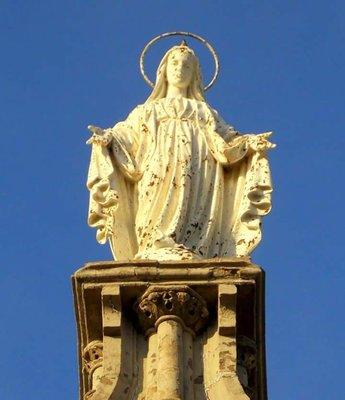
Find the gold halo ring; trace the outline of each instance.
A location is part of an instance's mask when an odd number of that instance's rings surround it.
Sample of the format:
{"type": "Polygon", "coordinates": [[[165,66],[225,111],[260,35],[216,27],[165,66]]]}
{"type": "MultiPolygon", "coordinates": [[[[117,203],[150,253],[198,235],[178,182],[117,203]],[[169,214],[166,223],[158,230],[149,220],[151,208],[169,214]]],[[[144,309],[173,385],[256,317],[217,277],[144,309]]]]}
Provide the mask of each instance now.
{"type": "Polygon", "coordinates": [[[175,31],[177,32],[168,32],[158,35],[148,42],[144,48],[141,53],[140,60],[140,70],[143,77],[147,84],[153,88],[154,84],[148,77],[145,72],[144,63],[146,54],[149,48],[155,43],[159,40],[167,37],[174,36],[186,36],[191,37],[199,41],[205,45],[211,53],[213,57],[215,65],[215,71],[212,80],[204,87],[204,91],[206,91],[212,87],[218,77],[220,68],[218,56],[216,52],[212,46],[204,39],[200,36],[189,32],[175,31]]]}

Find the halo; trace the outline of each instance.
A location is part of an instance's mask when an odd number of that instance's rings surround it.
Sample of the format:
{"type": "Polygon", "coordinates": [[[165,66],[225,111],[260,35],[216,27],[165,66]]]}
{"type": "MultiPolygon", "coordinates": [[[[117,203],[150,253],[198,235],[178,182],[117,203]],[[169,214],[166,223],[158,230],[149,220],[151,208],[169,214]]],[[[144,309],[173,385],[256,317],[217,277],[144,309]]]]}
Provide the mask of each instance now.
{"type": "Polygon", "coordinates": [[[215,71],[213,77],[209,83],[204,87],[204,91],[206,91],[212,87],[218,77],[220,68],[218,56],[216,52],[212,46],[205,39],[198,35],[188,32],[177,31],[175,32],[168,32],[158,35],[148,42],[142,51],[140,57],[140,70],[143,77],[147,84],[153,88],[154,84],[148,77],[145,72],[144,63],[145,57],[148,50],[151,46],[159,40],[167,37],[174,36],[188,36],[193,38],[199,41],[205,45],[211,53],[213,57],[215,65],[215,71]]]}

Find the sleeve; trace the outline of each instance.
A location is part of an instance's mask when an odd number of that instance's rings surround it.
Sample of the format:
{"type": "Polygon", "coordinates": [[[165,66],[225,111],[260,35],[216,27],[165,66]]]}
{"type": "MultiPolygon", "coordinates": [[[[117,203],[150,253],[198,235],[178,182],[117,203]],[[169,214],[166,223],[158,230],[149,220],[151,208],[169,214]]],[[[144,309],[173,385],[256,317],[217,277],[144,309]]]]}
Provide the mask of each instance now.
{"type": "Polygon", "coordinates": [[[134,182],[140,179],[141,175],[135,160],[135,145],[137,138],[137,132],[135,128],[135,121],[138,116],[136,108],[127,118],[126,120],[117,124],[112,128],[106,129],[104,135],[93,135],[91,156],[87,184],[90,194],[88,221],[89,225],[97,229],[97,240],[103,244],[109,239],[113,237],[113,233],[114,221],[125,217],[129,202],[127,194],[127,182],[130,181],[134,182]],[[117,210],[120,205],[120,198],[122,202],[121,207],[127,206],[118,216],[117,210]],[[115,219],[115,212],[117,216],[115,219]]]}
{"type": "Polygon", "coordinates": [[[212,116],[211,118],[209,127],[210,131],[208,136],[210,137],[209,143],[210,149],[216,159],[225,166],[229,166],[243,159],[247,154],[248,148],[246,135],[242,135],[231,126],[224,121],[215,109],[211,109],[212,116]]]}
{"type": "Polygon", "coordinates": [[[235,136],[240,134],[234,128],[234,127],[226,123],[216,110],[212,109],[213,118],[214,118],[215,131],[227,142],[235,136]]]}
{"type": "Polygon", "coordinates": [[[139,140],[138,130],[140,117],[140,105],[133,110],[125,120],[118,123],[111,129],[112,136],[111,147],[114,158],[121,171],[125,176],[125,177],[131,181],[136,181],[140,179],[141,173],[136,162],[136,156],[139,140]]]}
{"type": "Polygon", "coordinates": [[[142,106],[137,106],[127,117],[124,121],[118,122],[111,130],[113,134],[113,138],[120,134],[121,137],[121,132],[125,132],[123,138],[126,142],[130,149],[134,151],[137,149],[139,140],[139,128],[141,116],[142,106]]]}

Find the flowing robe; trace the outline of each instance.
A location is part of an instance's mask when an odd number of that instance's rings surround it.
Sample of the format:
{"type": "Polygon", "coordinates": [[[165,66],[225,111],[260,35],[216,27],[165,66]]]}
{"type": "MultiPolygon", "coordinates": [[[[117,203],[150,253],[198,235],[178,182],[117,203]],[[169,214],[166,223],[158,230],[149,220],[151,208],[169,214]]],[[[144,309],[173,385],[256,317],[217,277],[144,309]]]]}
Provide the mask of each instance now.
{"type": "Polygon", "coordinates": [[[264,152],[248,152],[247,135],[239,135],[232,127],[228,126],[206,102],[182,98],[163,98],[136,107],[124,121],[107,130],[103,144],[98,142],[93,145],[87,186],[90,190],[89,225],[97,228],[97,238],[102,244],[109,240],[115,259],[121,260],[134,258],[160,260],[241,256],[248,255],[261,239],[260,218],[271,210],[270,195],[272,190],[268,163],[264,152]]]}

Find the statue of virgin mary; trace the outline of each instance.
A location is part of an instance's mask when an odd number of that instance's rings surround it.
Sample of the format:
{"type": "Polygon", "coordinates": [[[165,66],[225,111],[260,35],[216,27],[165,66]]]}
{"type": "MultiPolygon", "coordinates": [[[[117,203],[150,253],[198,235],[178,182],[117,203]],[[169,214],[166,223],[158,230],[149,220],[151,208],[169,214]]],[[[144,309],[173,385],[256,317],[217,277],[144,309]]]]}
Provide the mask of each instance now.
{"type": "Polygon", "coordinates": [[[249,255],[261,239],[261,218],[269,212],[271,207],[270,197],[272,189],[268,162],[266,156],[267,150],[275,146],[268,139],[271,133],[257,134],[240,134],[231,126],[225,123],[219,115],[205,100],[199,62],[193,50],[184,43],[168,50],[161,61],[157,71],[156,82],[152,92],[144,104],[138,105],[125,120],[108,129],[89,127],[93,134],[88,143],[93,145],[87,184],[90,194],[88,224],[97,229],[97,240],[102,244],[109,241],[115,260],[141,259],[160,260],[179,260],[249,255]]]}

